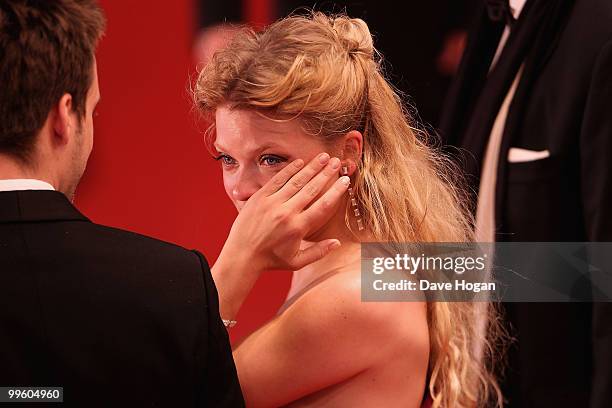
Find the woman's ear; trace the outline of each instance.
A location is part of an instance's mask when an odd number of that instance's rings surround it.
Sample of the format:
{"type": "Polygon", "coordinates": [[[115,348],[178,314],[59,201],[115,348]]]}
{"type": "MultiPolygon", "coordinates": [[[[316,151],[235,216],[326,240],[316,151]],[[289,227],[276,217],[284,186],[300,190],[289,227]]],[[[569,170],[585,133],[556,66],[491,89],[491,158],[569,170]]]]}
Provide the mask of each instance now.
{"type": "Polygon", "coordinates": [[[357,164],[361,159],[363,144],[363,137],[360,131],[352,130],[343,136],[342,155],[341,166],[345,166],[347,169],[349,177],[353,175],[357,168],[357,164]]]}

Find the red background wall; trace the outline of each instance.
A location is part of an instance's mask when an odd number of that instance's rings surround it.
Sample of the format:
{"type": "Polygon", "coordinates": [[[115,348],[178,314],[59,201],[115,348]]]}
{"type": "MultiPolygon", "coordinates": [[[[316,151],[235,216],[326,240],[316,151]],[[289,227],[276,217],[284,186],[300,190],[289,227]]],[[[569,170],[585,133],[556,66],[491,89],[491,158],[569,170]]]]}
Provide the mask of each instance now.
{"type": "MultiPolygon", "coordinates": [[[[95,135],[94,148],[87,170],[77,193],[76,204],[92,221],[141,233],[202,251],[213,265],[237,213],[223,191],[220,168],[203,145],[202,127],[192,110],[188,91],[189,77],[195,74],[191,51],[195,20],[192,1],[136,1],[100,0],[108,19],[107,32],[97,52],[99,78],[102,98],[95,121],[95,135]]],[[[290,276],[280,272],[270,272],[262,276],[238,316],[238,325],[230,331],[232,341],[238,340],[262,324],[275,313],[286,293],[290,276]]]]}

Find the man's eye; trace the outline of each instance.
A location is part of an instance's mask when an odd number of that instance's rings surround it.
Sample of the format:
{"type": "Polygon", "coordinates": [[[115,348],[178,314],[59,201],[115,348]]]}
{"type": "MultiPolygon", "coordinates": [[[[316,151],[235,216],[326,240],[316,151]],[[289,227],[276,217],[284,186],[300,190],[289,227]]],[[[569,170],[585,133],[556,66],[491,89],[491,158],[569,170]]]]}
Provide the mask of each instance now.
{"type": "Polygon", "coordinates": [[[236,163],[234,159],[230,156],[225,154],[221,154],[213,159],[216,159],[214,160],[221,161],[222,165],[228,167],[226,166],[231,166],[235,164],[236,163]]]}
{"type": "Polygon", "coordinates": [[[260,160],[261,164],[262,164],[266,166],[272,166],[277,165],[286,161],[287,160],[283,158],[278,156],[272,155],[264,155],[266,156],[262,156],[260,160]]]}

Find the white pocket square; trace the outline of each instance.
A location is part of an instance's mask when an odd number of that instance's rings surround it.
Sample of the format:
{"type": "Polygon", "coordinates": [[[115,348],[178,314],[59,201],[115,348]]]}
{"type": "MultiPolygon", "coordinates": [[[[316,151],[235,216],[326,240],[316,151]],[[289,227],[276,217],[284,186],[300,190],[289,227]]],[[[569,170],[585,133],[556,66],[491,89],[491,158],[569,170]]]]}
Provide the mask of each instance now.
{"type": "Polygon", "coordinates": [[[510,148],[508,154],[508,162],[513,163],[518,163],[534,161],[544,159],[549,157],[550,153],[548,150],[536,151],[519,148],[510,148]]]}

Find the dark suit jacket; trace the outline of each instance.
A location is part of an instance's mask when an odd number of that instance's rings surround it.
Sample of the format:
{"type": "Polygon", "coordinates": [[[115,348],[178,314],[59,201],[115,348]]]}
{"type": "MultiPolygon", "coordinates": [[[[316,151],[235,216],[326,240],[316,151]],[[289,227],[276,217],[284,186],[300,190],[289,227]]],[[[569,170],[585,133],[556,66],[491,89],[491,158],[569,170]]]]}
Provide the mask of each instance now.
{"type": "Polygon", "coordinates": [[[94,224],[76,210],[62,193],[51,191],[22,191],[18,192],[0,192],[0,386],[64,386],[64,402],[74,406],[133,406],[182,407],[192,406],[239,407],[244,405],[226,331],[219,317],[217,293],[206,260],[199,253],[133,233],[94,224]]]}
{"type": "MultiPolygon", "coordinates": [[[[496,215],[497,241],[612,241],[612,37],[612,3],[608,0],[564,0],[571,6],[565,20],[543,48],[538,50],[540,61],[528,78],[522,77],[509,111],[503,137],[497,176],[496,215]],[[507,158],[510,147],[550,151],[550,158],[524,163],[508,163],[507,158]]],[[[509,355],[509,372],[503,387],[511,407],[585,407],[600,408],[612,406],[612,305],[599,303],[565,304],[532,304],[506,304],[506,315],[518,340],[509,355]]],[[[468,150],[461,158],[473,189],[477,190],[487,138],[474,139],[469,129],[478,129],[478,124],[471,123],[478,114],[474,110],[482,89],[476,78],[478,71],[486,73],[490,60],[480,50],[491,49],[494,33],[501,34],[501,30],[483,18],[471,36],[458,76],[464,78],[454,83],[440,130],[448,143],[468,150]]],[[[507,91],[495,95],[500,104],[507,91]]],[[[489,116],[484,122],[492,123],[495,116],[489,116]]],[[[505,80],[512,83],[513,73],[505,80]]],[[[491,71],[489,80],[497,74],[491,71]]],[[[504,53],[497,64],[503,63],[504,53]]],[[[526,8],[534,1],[528,0],[526,8]]]]}

